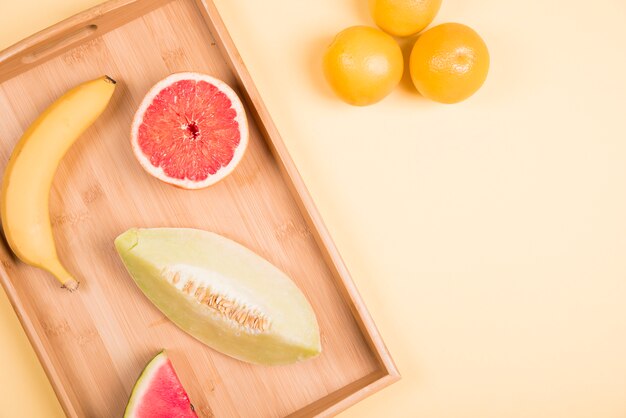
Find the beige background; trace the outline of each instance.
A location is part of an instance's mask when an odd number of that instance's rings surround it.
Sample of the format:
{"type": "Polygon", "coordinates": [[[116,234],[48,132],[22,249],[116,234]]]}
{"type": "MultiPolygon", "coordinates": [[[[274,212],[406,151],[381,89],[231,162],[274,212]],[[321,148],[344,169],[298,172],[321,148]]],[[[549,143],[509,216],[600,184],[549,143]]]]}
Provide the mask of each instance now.
{"type": "MultiPolygon", "coordinates": [[[[383,102],[367,108],[352,108],[336,100],[321,78],[320,55],[335,33],[352,24],[372,24],[364,0],[318,0],[313,2],[286,0],[215,0],[283,136],[402,373],[403,380],[345,412],[344,417],[514,417],[621,418],[626,417],[626,80],[626,1],[538,0],[520,1],[484,0],[446,0],[435,22],[458,21],[471,25],[485,38],[492,55],[491,71],[485,87],[466,103],[449,106],[428,102],[415,93],[407,80],[383,102]]],[[[8,417],[55,417],[63,414],[4,294],[0,298],[0,415],[8,417]]],[[[99,0],[0,0],[0,47],[6,47],[33,32],[92,5],[99,0]]]]}

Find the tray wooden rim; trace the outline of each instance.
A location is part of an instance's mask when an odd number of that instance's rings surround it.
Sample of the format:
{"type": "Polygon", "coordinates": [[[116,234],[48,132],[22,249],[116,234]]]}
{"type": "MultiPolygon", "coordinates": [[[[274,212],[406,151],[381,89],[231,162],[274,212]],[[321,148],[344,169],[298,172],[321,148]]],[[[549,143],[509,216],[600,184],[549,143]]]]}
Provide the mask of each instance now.
{"type": "MultiPolygon", "coordinates": [[[[300,175],[233,41],[212,0],[194,0],[197,7],[240,86],[246,102],[281,171],[282,176],[323,254],[324,260],[341,286],[342,297],[349,303],[352,314],[380,366],[379,370],[352,383],[296,412],[290,416],[328,416],[336,414],[372,394],[399,380],[400,374],[373,321],[300,175]],[[327,401],[316,405],[321,400],[327,401]]],[[[109,0],[104,3],[73,16],[32,35],[0,52],[0,83],[105,33],[135,18],[124,18],[124,12],[117,16],[114,24],[99,24],[110,14],[131,8],[148,12],[173,0],[109,0]],[[36,54],[40,51],[47,51],[40,58],[36,54]]],[[[77,413],[46,350],[4,267],[0,265],[0,281],[55,392],[66,415],[74,417],[77,413]]]]}

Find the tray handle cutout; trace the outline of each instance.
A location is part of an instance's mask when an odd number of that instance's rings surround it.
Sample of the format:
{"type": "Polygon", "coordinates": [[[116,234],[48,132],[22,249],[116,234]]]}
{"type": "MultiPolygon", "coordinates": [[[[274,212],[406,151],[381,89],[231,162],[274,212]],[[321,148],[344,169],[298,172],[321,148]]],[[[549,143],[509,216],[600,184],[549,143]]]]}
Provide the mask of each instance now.
{"type": "Polygon", "coordinates": [[[74,44],[78,43],[91,36],[98,30],[98,26],[94,24],[89,24],[75,31],[69,33],[65,36],[25,56],[21,60],[23,64],[31,64],[56,53],[74,44]]]}

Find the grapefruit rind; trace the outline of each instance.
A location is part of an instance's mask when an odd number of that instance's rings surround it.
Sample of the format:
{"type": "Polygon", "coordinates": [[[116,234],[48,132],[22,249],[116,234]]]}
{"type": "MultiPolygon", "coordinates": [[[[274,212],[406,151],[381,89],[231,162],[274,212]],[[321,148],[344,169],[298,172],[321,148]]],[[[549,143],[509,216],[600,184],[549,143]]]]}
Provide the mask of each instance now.
{"type": "Polygon", "coordinates": [[[131,127],[131,141],[133,153],[145,171],[162,181],[186,189],[201,189],[215,184],[230,174],[236,167],[242,159],[248,144],[249,134],[248,123],[243,105],[236,92],[226,83],[214,77],[204,74],[193,72],[182,72],[172,74],[155,84],[145,96],[135,114],[131,127]],[[228,97],[236,114],[235,121],[239,124],[240,141],[230,162],[221,168],[214,174],[201,181],[174,178],[166,174],[162,167],[156,167],[151,163],[149,158],[142,150],[138,142],[139,130],[144,118],[144,114],[159,93],[170,85],[183,80],[205,81],[215,86],[228,97]]]}

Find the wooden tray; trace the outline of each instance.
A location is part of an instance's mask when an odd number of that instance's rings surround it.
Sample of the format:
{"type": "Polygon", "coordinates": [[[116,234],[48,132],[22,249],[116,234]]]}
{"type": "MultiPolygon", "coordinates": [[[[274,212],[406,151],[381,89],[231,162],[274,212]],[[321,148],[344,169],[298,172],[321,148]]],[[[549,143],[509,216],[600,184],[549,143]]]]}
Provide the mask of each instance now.
{"type": "Polygon", "coordinates": [[[121,417],[133,384],[146,362],[162,348],[167,348],[200,416],[228,416],[259,417],[332,415],[398,379],[399,374],[353,284],[216,9],[210,0],[114,0],[53,26],[0,53],[0,168],[3,172],[13,146],[33,119],[64,91],[81,82],[107,73],[120,83],[109,108],[70,151],[59,167],[51,193],[51,214],[61,259],[83,282],[75,294],[60,289],[50,275],[15,260],[5,245],[0,245],[1,281],[69,417],[121,417]],[[175,327],[143,295],[125,271],[114,250],[113,238],[132,226],[189,226],[214,231],[244,244],[275,264],[293,278],[309,299],[320,322],[323,355],[301,364],[271,368],[246,364],[213,351],[175,327]],[[147,176],[133,157],[129,142],[129,130],[133,113],[149,87],[169,73],[188,69],[212,74],[234,86],[245,99],[252,135],[245,158],[232,175],[213,187],[200,191],[180,190],[147,176]]]}

